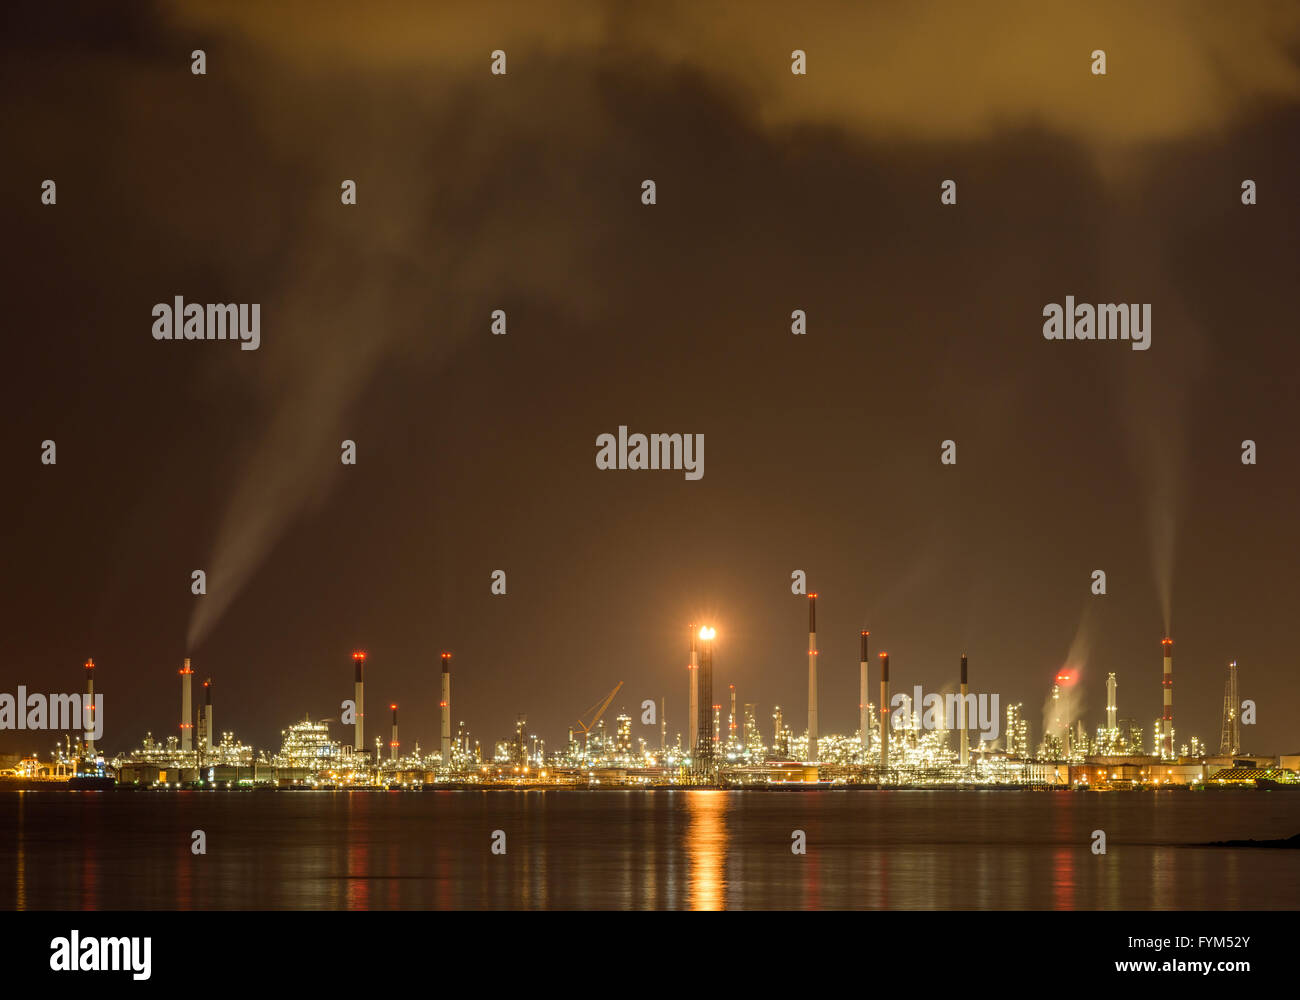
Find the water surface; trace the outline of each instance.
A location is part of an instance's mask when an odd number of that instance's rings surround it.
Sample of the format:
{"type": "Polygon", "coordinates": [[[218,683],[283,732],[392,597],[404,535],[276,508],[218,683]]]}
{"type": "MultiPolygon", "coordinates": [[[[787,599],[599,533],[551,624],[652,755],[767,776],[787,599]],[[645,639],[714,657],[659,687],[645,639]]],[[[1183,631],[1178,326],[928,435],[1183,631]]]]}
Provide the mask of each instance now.
{"type": "Polygon", "coordinates": [[[1278,909],[1300,907],[1300,851],[1192,846],[1214,840],[1284,838],[1300,832],[1300,794],[1259,791],[1091,793],[944,791],[547,791],[397,792],[9,792],[0,794],[0,904],[7,909],[428,909],[518,908],[877,909],[1278,909]],[[207,855],[191,853],[193,830],[206,833],[207,855]],[[1107,834],[1106,856],[1091,853],[1094,830],[1107,834]],[[790,851],[795,829],[806,833],[807,854],[790,851]],[[494,831],[505,832],[506,855],[491,854],[494,831]]]}

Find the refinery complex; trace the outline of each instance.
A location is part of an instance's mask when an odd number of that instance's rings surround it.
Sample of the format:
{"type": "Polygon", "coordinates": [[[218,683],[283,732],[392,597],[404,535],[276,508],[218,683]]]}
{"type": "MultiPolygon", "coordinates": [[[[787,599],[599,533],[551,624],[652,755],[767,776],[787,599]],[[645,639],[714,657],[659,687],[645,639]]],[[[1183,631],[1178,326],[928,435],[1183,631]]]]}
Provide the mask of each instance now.
{"type": "Polygon", "coordinates": [[[1161,710],[1148,729],[1135,717],[1119,715],[1117,674],[1108,674],[1106,721],[1090,731],[1067,695],[1075,678],[1067,667],[1055,676],[1039,740],[1033,742],[1023,703],[999,704],[998,697],[970,693],[968,657],[954,658],[957,692],[925,696],[919,687],[891,691],[890,655],[882,650],[871,667],[868,630],[860,631],[859,728],[852,735],[821,734],[818,716],[816,593],[809,596],[807,727],[797,727],[780,705],[764,720],[756,703],[738,703],[734,684],[716,702],[713,672],[715,630],[709,626],[689,626],[686,729],[669,734],[665,699],[644,704],[637,736],[626,712],[607,719],[621,682],[570,725],[564,746],[551,750],[520,714],[513,734],[484,747],[461,721],[452,727],[452,653],[441,653],[438,747],[401,744],[397,704],[366,714],[366,652],[352,652],[354,688],[338,720],[304,718],[283,729],[277,750],[257,749],[216,726],[211,679],[201,682],[201,705],[196,705],[191,659],[180,666],[180,719],[176,732],[158,740],[150,732],[136,748],[106,756],[94,739],[95,663],[87,660],[84,722],[45,757],[19,756],[0,772],[0,781],[25,786],[250,789],[526,787],[730,787],[763,789],[949,787],[1110,790],[1167,787],[1300,787],[1300,754],[1260,755],[1243,752],[1236,662],[1228,664],[1220,739],[1213,749],[1194,736],[1181,743],[1173,722],[1173,640],[1161,641],[1161,710]],[[870,699],[875,674],[877,701],[870,699]]]}

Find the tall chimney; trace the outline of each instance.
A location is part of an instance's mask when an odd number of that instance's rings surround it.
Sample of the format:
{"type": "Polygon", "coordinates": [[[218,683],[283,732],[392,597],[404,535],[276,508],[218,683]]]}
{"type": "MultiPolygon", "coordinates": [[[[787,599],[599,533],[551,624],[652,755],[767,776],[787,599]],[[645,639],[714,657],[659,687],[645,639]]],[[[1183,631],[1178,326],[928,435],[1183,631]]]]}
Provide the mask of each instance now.
{"type": "Polygon", "coordinates": [[[660,712],[661,744],[660,748],[662,752],[666,751],[666,698],[660,698],[660,712]]]}
{"type": "Polygon", "coordinates": [[[960,664],[960,694],[961,698],[958,716],[958,722],[960,733],[960,765],[964,767],[968,766],[969,760],[968,733],[968,706],[967,702],[968,686],[968,669],[967,656],[963,653],[960,664]]]}
{"type": "Polygon", "coordinates": [[[392,733],[390,745],[390,759],[395,761],[398,756],[398,750],[399,746],[398,731],[397,704],[391,704],[392,716],[392,733]]]}
{"type": "Polygon", "coordinates": [[[817,594],[813,593],[809,595],[809,634],[808,657],[808,761],[815,762],[818,758],[818,707],[816,630],[815,611],[817,594]]]}
{"type": "Polygon", "coordinates": [[[734,744],[736,737],[736,696],[734,683],[729,685],[730,699],[730,708],[728,730],[728,744],[734,744]]]}
{"type": "Polygon", "coordinates": [[[205,741],[206,749],[211,752],[214,748],[213,711],[211,691],[211,678],[204,681],[205,694],[204,717],[205,741]]]}
{"type": "Polygon", "coordinates": [[[880,767],[882,772],[888,768],[889,764],[889,676],[889,654],[883,651],[880,655],[882,671],[880,685],[880,736],[879,740],[880,754],[880,767]]]}
{"type": "Polygon", "coordinates": [[[366,656],[365,651],[355,651],[352,655],[355,666],[355,697],[355,720],[354,753],[359,754],[366,754],[364,735],[364,667],[366,656]]]}
{"type": "Polygon", "coordinates": [[[1113,672],[1108,674],[1106,686],[1107,692],[1107,729],[1113,732],[1116,728],[1117,724],[1116,684],[1116,676],[1113,672]]]}
{"type": "Polygon", "coordinates": [[[443,768],[450,771],[452,765],[451,732],[450,716],[451,684],[450,664],[452,657],[451,652],[442,652],[441,657],[440,744],[443,768]]]}
{"type": "Polygon", "coordinates": [[[193,750],[193,718],[191,694],[191,681],[193,672],[190,666],[190,658],[185,658],[180,673],[182,680],[182,718],[180,723],[181,751],[190,754],[193,750]]]}
{"type": "Polygon", "coordinates": [[[698,707],[699,667],[696,627],[693,623],[690,627],[690,651],[688,669],[689,690],[688,695],[688,752],[693,754],[698,743],[699,729],[698,707]]]}
{"type": "Polygon", "coordinates": [[[84,707],[83,718],[85,729],[84,737],[85,749],[85,756],[92,759],[95,755],[94,726],[94,671],[95,667],[93,659],[88,659],[84,665],[86,673],[86,703],[84,707]]]}
{"type": "Polygon", "coordinates": [[[869,631],[863,629],[860,634],[860,743],[864,761],[869,748],[868,715],[868,649],[869,631]]]}
{"type": "Polygon", "coordinates": [[[1173,721],[1172,688],[1173,683],[1172,670],[1172,652],[1173,640],[1167,637],[1162,640],[1163,656],[1163,704],[1162,727],[1163,754],[1167,760],[1173,758],[1173,721]]]}
{"type": "Polygon", "coordinates": [[[713,645],[711,640],[712,630],[702,630],[703,647],[698,672],[698,693],[697,741],[694,752],[696,769],[703,772],[711,779],[713,775],[714,749],[714,720],[712,698],[713,645]]]}

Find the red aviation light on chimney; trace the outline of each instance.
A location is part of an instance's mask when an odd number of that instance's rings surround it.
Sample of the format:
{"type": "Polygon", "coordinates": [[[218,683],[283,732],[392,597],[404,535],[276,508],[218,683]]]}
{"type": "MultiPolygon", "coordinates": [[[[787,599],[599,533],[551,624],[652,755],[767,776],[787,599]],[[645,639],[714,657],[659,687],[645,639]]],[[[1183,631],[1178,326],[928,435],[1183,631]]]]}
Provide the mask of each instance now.
{"type": "Polygon", "coordinates": [[[84,663],[84,668],[89,671],[94,671],[95,665],[93,659],[89,659],[84,663]]]}
{"type": "Polygon", "coordinates": [[[366,651],[354,651],[352,654],[352,658],[356,661],[364,662],[367,656],[366,651]]]}

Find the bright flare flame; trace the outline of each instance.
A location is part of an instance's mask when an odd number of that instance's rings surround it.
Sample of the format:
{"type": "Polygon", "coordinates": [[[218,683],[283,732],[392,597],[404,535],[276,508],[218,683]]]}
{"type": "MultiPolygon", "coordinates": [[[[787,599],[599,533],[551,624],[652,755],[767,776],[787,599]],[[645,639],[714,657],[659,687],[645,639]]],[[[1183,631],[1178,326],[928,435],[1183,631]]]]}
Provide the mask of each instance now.
{"type": "Polygon", "coordinates": [[[714,639],[716,632],[714,628],[705,626],[700,629],[699,636],[702,640],[710,640],[714,639]]]}

